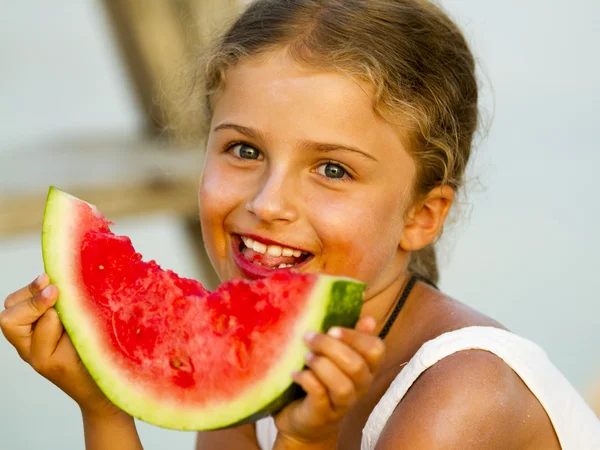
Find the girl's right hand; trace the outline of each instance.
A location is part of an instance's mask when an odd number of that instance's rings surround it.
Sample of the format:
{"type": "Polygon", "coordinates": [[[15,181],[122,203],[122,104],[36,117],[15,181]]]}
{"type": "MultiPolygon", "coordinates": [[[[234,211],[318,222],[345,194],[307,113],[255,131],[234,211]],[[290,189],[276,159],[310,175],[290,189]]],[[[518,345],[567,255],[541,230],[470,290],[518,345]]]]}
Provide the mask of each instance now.
{"type": "Polygon", "coordinates": [[[50,284],[48,275],[42,274],[29,285],[9,295],[4,302],[4,311],[0,312],[0,328],[5,337],[15,348],[22,359],[29,364],[39,373],[61,389],[78,403],[84,416],[93,417],[109,417],[123,412],[107,399],[86,370],[62,325],[54,305],[58,298],[58,288],[50,284]]]}

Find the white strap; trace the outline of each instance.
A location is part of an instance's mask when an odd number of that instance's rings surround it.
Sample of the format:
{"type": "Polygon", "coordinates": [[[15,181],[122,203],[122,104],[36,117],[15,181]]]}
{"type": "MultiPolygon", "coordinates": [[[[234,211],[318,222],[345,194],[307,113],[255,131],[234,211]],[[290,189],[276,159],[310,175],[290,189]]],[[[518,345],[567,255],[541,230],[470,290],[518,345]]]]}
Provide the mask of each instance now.
{"type": "Polygon", "coordinates": [[[563,450],[591,450],[600,448],[600,422],[576,391],[548,359],[544,351],[532,342],[507,331],[491,327],[468,327],[443,334],[423,345],[396,378],[370,415],[363,431],[361,450],[374,450],[381,432],[400,401],[417,378],[427,369],[442,359],[456,352],[471,349],[481,349],[493,353],[502,359],[518,374],[545,409],[554,427],[563,450]]]}
{"type": "Polygon", "coordinates": [[[277,434],[277,430],[274,421],[272,417],[266,417],[256,422],[256,433],[259,446],[262,450],[270,450],[273,448],[277,434]]]}

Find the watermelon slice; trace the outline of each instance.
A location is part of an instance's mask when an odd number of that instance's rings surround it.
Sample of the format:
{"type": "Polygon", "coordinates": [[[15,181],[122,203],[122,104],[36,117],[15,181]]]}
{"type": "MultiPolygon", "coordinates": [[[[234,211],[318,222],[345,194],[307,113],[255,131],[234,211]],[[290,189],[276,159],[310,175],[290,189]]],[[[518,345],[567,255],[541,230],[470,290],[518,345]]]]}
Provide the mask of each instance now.
{"type": "Polygon", "coordinates": [[[56,308],[63,324],[84,364],[100,388],[113,403],[134,417],[162,427],[183,430],[204,430],[221,428],[252,421],[276,411],[298,396],[299,387],[292,382],[291,371],[302,369],[307,351],[302,338],[307,330],[323,331],[333,325],[353,327],[361,310],[364,284],[351,279],[313,274],[295,274],[288,270],[278,270],[270,277],[251,282],[240,280],[226,282],[213,292],[206,290],[199,282],[181,277],[171,271],[161,269],[155,261],[144,262],[127,237],[114,235],[109,228],[110,224],[96,207],[51,186],[45,210],[42,244],[45,269],[61,293],[56,308]]]}

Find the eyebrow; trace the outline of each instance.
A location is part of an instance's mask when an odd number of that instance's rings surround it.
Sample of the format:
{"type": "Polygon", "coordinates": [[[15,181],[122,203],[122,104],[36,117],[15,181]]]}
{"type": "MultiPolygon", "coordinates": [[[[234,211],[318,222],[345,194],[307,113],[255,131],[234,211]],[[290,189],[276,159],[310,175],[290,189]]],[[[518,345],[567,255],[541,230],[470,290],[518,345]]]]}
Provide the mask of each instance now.
{"type": "Polygon", "coordinates": [[[358,148],[341,144],[333,143],[326,143],[311,141],[302,141],[301,146],[305,148],[316,149],[317,151],[326,153],[340,150],[355,153],[370,160],[377,161],[375,157],[364,151],[358,148]]]}
{"type": "MultiPolygon", "coordinates": [[[[342,144],[318,142],[317,141],[301,141],[301,147],[309,149],[315,149],[320,152],[324,152],[324,153],[341,150],[356,153],[374,161],[378,161],[375,157],[368,153],[358,148],[342,144]]],[[[213,133],[220,130],[232,129],[250,138],[255,139],[265,140],[265,136],[260,131],[247,127],[230,123],[221,123],[213,129],[213,133]]]]}
{"type": "Polygon", "coordinates": [[[230,123],[222,123],[215,127],[212,132],[215,132],[221,130],[232,129],[251,138],[256,139],[264,139],[264,135],[257,130],[247,127],[230,123]]]}

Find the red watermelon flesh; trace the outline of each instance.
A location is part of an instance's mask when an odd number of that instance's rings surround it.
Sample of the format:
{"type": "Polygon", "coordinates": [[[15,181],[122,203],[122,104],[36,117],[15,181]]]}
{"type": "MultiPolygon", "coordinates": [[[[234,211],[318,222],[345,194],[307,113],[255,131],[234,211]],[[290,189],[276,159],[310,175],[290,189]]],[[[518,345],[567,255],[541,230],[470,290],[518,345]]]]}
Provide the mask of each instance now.
{"type": "Polygon", "coordinates": [[[109,399],[128,413],[154,424],[175,429],[215,429],[254,419],[272,412],[290,399],[291,371],[301,369],[306,351],[301,336],[309,329],[322,330],[332,325],[353,326],[359,315],[364,285],[351,279],[312,274],[295,274],[288,270],[275,271],[273,276],[252,282],[234,280],[223,284],[214,292],[208,291],[197,281],[180,277],[172,271],[164,270],[154,261],[145,262],[127,237],[114,235],[109,229],[110,224],[94,206],[51,187],[45,214],[43,236],[43,251],[46,270],[61,292],[57,307],[62,321],[86,367],[109,399]]]}

